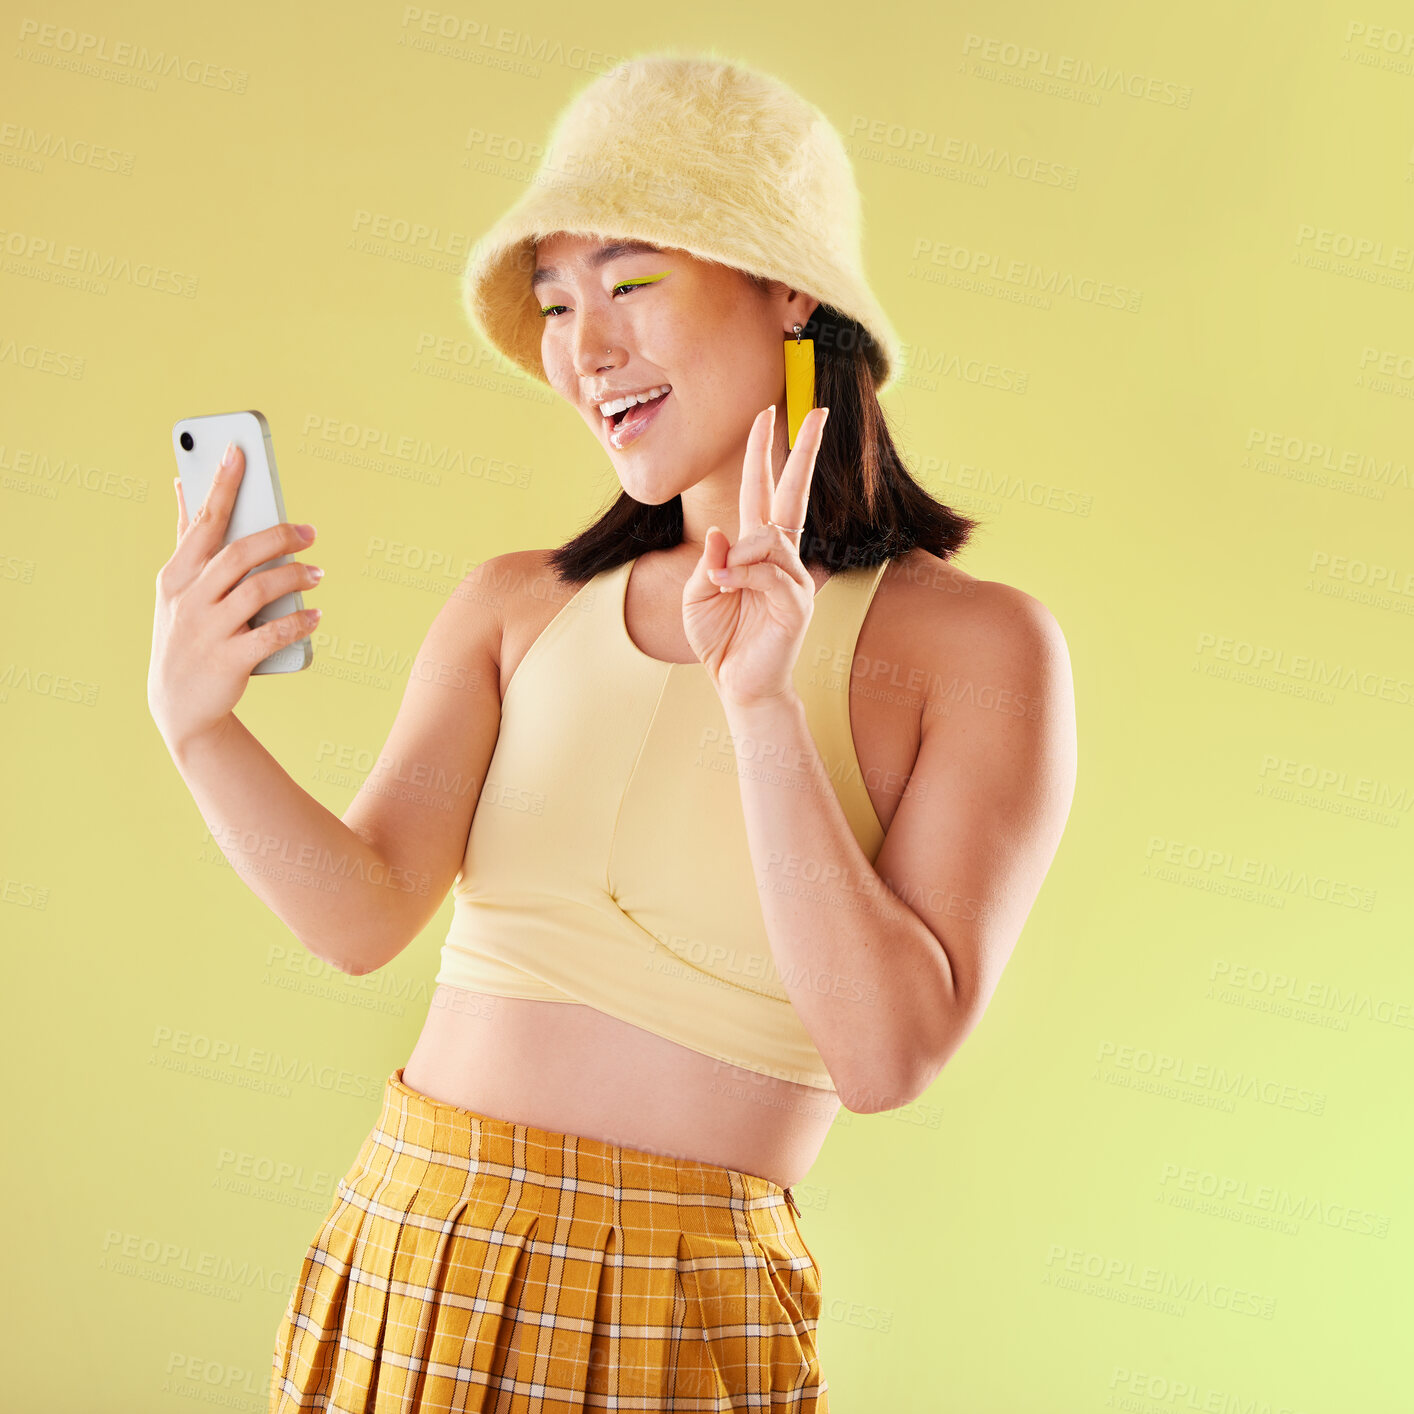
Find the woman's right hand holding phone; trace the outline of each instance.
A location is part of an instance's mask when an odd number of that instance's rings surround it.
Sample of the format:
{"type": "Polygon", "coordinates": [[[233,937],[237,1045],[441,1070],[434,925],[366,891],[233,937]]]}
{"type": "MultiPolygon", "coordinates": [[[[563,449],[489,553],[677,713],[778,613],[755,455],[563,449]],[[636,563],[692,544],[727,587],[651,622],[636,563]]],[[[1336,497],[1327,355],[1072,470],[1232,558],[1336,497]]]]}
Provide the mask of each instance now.
{"type": "Polygon", "coordinates": [[[312,633],[320,615],[318,608],[297,611],[251,629],[248,621],[265,606],[285,593],[312,588],[323,575],[317,567],[296,561],[244,576],[257,566],[283,554],[297,554],[313,543],[314,527],[281,523],[222,544],[246,464],[240,449],[232,446],[213,480],[209,494],[194,518],[188,519],[179,478],[174,479],[178,504],[177,544],[171,556],[157,573],[154,627],[148,682],[148,707],[166,743],[174,750],[225,728],[255,666],[277,650],[312,633]]]}

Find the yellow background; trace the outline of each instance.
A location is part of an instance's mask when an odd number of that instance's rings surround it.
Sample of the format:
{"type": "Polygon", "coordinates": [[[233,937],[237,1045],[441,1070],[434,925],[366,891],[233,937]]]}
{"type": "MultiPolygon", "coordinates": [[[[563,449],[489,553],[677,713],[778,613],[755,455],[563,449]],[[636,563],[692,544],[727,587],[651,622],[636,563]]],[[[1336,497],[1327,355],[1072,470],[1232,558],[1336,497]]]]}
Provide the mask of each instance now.
{"type": "Polygon", "coordinates": [[[1041,598],[1066,631],[1078,690],[1080,782],[1060,853],[984,1022],[918,1105],[841,1120],[799,1196],[826,1287],[821,1355],[837,1411],[1362,1410],[1409,1408],[1411,959],[1414,282],[1414,15],[1375,0],[1356,6],[836,6],[488,5],[436,13],[467,36],[453,45],[401,6],[23,6],[8,19],[0,125],[4,810],[3,923],[8,950],[8,1407],[57,1410],[263,1409],[274,1332],[303,1252],[421,1025],[451,904],[393,966],[356,980],[319,965],[224,864],[145,707],[154,577],[175,539],[170,426],[181,415],[259,407],[270,420],[290,518],[315,522],[324,614],[308,673],[253,680],[237,713],[299,783],[341,813],[385,738],[426,626],[468,565],[510,549],[561,543],[617,489],[574,413],[491,360],[463,322],[456,283],[467,246],[523,190],[550,122],[571,95],[620,55],[711,44],[779,75],[824,109],[849,142],[865,202],[867,272],[908,346],[909,369],[885,401],[904,450],[931,491],[985,522],[960,565],[1041,598]]]}

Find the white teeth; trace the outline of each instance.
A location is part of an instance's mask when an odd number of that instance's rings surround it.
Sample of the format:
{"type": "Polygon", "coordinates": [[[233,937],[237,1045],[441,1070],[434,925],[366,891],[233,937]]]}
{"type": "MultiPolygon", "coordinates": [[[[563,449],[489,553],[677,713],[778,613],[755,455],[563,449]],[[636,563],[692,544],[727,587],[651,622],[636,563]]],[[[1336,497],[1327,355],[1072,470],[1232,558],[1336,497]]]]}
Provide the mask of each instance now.
{"type": "Polygon", "coordinates": [[[661,385],[657,387],[638,394],[631,394],[599,405],[602,416],[609,418],[637,403],[649,401],[670,391],[671,385],[661,385]]]}

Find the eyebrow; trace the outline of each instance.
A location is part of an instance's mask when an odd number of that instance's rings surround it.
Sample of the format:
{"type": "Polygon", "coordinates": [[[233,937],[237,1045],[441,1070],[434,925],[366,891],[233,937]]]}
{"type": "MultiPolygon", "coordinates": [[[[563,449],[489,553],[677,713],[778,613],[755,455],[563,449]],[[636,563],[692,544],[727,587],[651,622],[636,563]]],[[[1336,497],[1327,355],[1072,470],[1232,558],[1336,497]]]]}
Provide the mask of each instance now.
{"type": "MultiPolygon", "coordinates": [[[[658,252],[663,248],[642,240],[626,240],[603,245],[596,249],[589,257],[588,262],[591,268],[598,268],[612,260],[626,254],[658,252]]],[[[530,284],[533,292],[543,283],[560,280],[564,277],[555,267],[537,267],[532,275],[530,284]]]]}

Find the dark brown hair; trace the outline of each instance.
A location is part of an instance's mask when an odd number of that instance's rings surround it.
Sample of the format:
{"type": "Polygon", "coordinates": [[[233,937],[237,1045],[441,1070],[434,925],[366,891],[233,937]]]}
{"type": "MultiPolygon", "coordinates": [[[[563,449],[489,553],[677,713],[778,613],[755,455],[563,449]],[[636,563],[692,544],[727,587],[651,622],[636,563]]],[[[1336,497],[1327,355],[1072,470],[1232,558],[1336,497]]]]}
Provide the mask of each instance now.
{"type": "MultiPolygon", "coordinates": [[[[894,444],[878,396],[868,353],[869,336],[862,326],[821,304],[801,332],[815,344],[816,405],[830,407],[812,478],[808,509],[799,551],[804,564],[838,570],[874,565],[920,546],[945,561],[960,551],[979,522],[934,499],[913,477],[894,444]]],[[[684,530],[680,495],[658,506],[639,503],[622,490],[612,505],[588,527],[549,555],[548,560],[562,581],[578,583],[645,553],[680,545],[684,530]]],[[[753,275],[747,277],[765,294],[774,282],[753,275]]]]}

